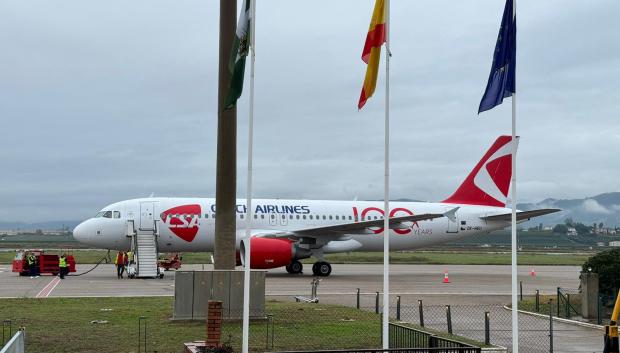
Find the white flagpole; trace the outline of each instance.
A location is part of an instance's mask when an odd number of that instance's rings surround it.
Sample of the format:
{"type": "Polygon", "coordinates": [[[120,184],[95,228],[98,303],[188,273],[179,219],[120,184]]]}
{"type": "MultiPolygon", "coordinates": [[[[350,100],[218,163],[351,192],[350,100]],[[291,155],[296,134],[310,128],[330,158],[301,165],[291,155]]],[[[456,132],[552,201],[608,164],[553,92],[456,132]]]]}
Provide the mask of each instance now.
{"type": "Polygon", "coordinates": [[[384,181],[384,228],[383,235],[384,239],[383,280],[383,303],[382,326],[382,337],[383,349],[389,349],[389,316],[390,312],[389,307],[389,244],[390,231],[389,224],[390,213],[389,202],[389,79],[390,47],[389,43],[390,37],[390,0],[385,0],[386,28],[386,74],[385,105],[385,130],[384,181]]]}
{"type": "Polygon", "coordinates": [[[518,301],[517,282],[518,278],[517,263],[517,238],[516,205],[517,201],[516,184],[516,152],[517,148],[516,137],[516,93],[512,93],[512,154],[511,158],[512,162],[511,199],[512,208],[511,227],[511,266],[512,288],[512,327],[513,353],[519,353],[518,344],[519,335],[518,326],[518,301]]]}
{"type": "Polygon", "coordinates": [[[253,143],[253,125],[254,103],[254,79],[255,57],[255,20],[256,16],[255,5],[255,0],[251,0],[250,7],[251,16],[250,21],[250,43],[251,55],[250,78],[250,91],[249,96],[250,102],[248,128],[248,149],[246,199],[246,216],[244,270],[243,312],[242,335],[242,353],[249,353],[249,322],[250,300],[250,277],[251,273],[250,268],[251,222],[253,217],[252,200],[252,165],[253,143]]]}
{"type": "MultiPolygon", "coordinates": [[[[512,93],[512,152],[511,159],[512,163],[511,167],[512,171],[511,184],[511,203],[512,207],[511,226],[511,264],[512,294],[512,331],[513,353],[519,353],[519,347],[518,312],[517,283],[518,279],[517,256],[517,233],[516,210],[517,199],[516,176],[516,154],[517,150],[516,135],[516,92],[512,93]]],[[[513,0],[513,21],[516,21],[516,0],[513,0]]],[[[515,63],[510,64],[515,65],[515,63]]]]}

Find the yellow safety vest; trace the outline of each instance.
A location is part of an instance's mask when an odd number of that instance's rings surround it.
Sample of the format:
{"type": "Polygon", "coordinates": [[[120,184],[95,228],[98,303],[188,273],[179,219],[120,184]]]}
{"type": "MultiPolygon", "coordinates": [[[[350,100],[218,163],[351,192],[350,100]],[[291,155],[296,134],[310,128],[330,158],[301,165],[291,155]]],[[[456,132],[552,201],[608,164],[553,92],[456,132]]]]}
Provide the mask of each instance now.
{"type": "Polygon", "coordinates": [[[66,258],[67,257],[61,256],[59,259],[59,267],[67,267],[66,258]]]}

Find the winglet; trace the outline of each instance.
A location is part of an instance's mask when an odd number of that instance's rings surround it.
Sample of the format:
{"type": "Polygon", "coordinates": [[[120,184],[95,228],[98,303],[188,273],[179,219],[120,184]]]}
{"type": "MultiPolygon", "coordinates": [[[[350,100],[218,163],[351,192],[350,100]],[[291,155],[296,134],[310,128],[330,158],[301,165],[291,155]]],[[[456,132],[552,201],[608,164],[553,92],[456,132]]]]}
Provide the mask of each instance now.
{"type": "Polygon", "coordinates": [[[452,222],[456,222],[456,213],[460,208],[461,207],[456,207],[452,209],[442,214],[446,217],[452,222]]]}

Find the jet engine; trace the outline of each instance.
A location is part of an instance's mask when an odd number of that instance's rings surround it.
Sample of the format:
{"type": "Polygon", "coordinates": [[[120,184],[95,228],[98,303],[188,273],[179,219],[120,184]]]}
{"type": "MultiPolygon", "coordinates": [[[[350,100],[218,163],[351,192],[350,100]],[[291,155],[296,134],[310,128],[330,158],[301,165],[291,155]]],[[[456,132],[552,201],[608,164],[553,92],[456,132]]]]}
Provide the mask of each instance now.
{"type": "MultiPolygon", "coordinates": [[[[281,239],[252,237],[250,246],[251,252],[250,257],[251,269],[271,269],[286,266],[297,260],[307,258],[311,256],[311,250],[300,248],[292,241],[285,239],[281,239]]],[[[241,241],[240,250],[240,258],[242,265],[245,260],[246,239],[241,241]]]]}

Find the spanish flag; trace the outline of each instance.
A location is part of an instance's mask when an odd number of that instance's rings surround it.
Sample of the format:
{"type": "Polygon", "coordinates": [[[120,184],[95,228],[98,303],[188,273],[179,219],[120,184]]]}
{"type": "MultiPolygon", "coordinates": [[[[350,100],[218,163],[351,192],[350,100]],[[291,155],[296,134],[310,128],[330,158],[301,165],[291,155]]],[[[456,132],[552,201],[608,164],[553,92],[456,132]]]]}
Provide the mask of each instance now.
{"type": "Polygon", "coordinates": [[[357,109],[361,109],[365,104],[368,98],[372,96],[375,90],[377,80],[381,48],[382,44],[386,42],[386,34],[385,11],[384,0],[376,0],[374,9],[368,33],[366,39],[362,55],[362,60],[368,65],[357,109]]]}

